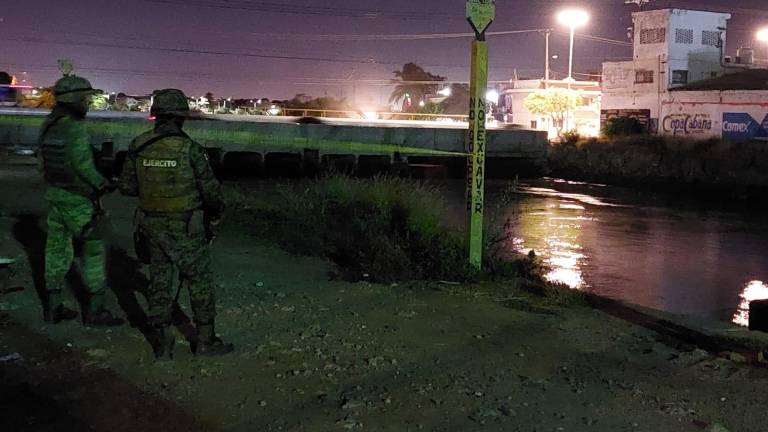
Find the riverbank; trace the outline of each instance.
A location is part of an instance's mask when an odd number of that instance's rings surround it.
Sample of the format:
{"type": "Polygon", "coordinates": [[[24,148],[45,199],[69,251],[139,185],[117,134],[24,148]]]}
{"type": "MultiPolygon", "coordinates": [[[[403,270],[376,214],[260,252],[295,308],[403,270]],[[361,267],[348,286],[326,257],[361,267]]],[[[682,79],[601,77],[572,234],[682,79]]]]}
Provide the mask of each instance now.
{"type": "MultiPolygon", "coordinates": [[[[237,345],[237,353],[217,359],[195,359],[182,346],[174,363],[152,364],[149,347],[137,329],[128,327],[104,331],[85,328],[74,322],[50,327],[40,320],[40,306],[29,278],[40,276],[42,196],[31,167],[0,168],[2,251],[23,259],[31,255],[31,267],[21,269],[29,284],[27,290],[0,299],[5,316],[0,327],[0,426],[14,431],[59,431],[79,429],[102,431],[332,431],[336,430],[429,431],[674,431],[727,430],[745,432],[764,431],[763,416],[768,372],[707,353],[581,305],[533,295],[512,283],[453,284],[416,282],[395,284],[351,283],[329,278],[336,268],[326,260],[291,255],[230,222],[222,225],[212,254],[218,289],[220,334],[237,345]]],[[[130,243],[132,201],[112,195],[105,200],[113,221],[109,274],[113,289],[121,294],[121,304],[134,321],[146,278],[137,269],[130,243]]]]}
{"type": "Polygon", "coordinates": [[[551,175],[572,180],[586,181],[656,190],[677,191],[696,196],[745,202],[761,196],[768,190],[768,149],[763,142],[726,142],[718,140],[695,141],[681,138],[640,135],[627,137],[592,139],[582,140],[574,144],[558,144],[551,147],[548,157],[548,164],[551,175]]]}

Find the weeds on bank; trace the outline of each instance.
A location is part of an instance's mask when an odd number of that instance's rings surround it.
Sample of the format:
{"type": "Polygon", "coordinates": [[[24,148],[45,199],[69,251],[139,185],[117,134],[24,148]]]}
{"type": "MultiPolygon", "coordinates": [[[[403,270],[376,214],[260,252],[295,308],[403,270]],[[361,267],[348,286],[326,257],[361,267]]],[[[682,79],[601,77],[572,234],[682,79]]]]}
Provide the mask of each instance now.
{"type": "MultiPolygon", "coordinates": [[[[487,235],[485,267],[482,273],[475,272],[467,264],[465,232],[447,223],[448,206],[436,188],[415,180],[385,177],[359,179],[342,176],[330,176],[305,184],[282,185],[266,193],[256,193],[234,186],[227,190],[232,216],[258,236],[275,242],[291,253],[329,258],[336,264],[345,279],[384,282],[420,280],[467,282],[471,281],[521,277],[540,281],[540,262],[526,257],[511,259],[503,255],[505,227],[487,235]]],[[[511,199],[511,193],[502,199],[511,199]]]]}
{"type": "Polygon", "coordinates": [[[693,186],[703,191],[710,191],[726,197],[745,198],[761,196],[768,188],[768,149],[763,142],[755,141],[731,142],[718,139],[697,140],[678,137],[650,135],[646,134],[611,138],[593,138],[582,140],[573,145],[553,145],[548,160],[550,169],[556,175],[590,181],[648,186],[663,185],[693,186]]]}

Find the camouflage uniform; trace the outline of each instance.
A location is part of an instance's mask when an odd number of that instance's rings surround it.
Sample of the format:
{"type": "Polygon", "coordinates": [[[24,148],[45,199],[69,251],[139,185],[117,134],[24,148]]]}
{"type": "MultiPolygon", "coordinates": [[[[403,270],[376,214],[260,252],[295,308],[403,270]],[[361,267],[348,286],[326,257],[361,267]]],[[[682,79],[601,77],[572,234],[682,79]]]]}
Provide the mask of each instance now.
{"type": "Polygon", "coordinates": [[[173,341],[168,329],[177,297],[174,277],[177,271],[179,279],[187,287],[200,340],[199,353],[215,345],[221,347],[225,345],[216,337],[213,329],[215,316],[215,288],[210,266],[209,244],[205,217],[218,220],[224,207],[220,185],[214,176],[204,149],[182,131],[183,119],[188,113],[186,98],[179,90],[164,90],[156,94],[152,112],[158,118],[154,129],[134,139],[130,146],[119,183],[121,194],[139,197],[138,229],[145,241],[149,256],[151,283],[147,294],[149,322],[159,331],[162,344],[171,345],[155,347],[155,353],[159,358],[172,356],[173,341]]]}
{"type": "Polygon", "coordinates": [[[84,281],[90,294],[89,307],[82,312],[85,323],[100,325],[119,325],[123,321],[113,317],[104,305],[106,289],[105,256],[104,245],[96,228],[98,213],[93,201],[109,188],[109,182],[96,170],[93,153],[84,124],[84,119],[93,90],[87,80],[78,77],[68,76],[58,81],[54,89],[57,95],[57,104],[44,123],[39,141],[41,157],[41,166],[47,187],[46,196],[49,208],[47,222],[48,227],[45,260],[45,280],[49,299],[45,314],[46,320],[56,322],[74,318],[77,314],[69,308],[69,304],[64,295],[65,279],[74,259],[73,242],[80,239],[83,245],[82,270],[84,281]]]}

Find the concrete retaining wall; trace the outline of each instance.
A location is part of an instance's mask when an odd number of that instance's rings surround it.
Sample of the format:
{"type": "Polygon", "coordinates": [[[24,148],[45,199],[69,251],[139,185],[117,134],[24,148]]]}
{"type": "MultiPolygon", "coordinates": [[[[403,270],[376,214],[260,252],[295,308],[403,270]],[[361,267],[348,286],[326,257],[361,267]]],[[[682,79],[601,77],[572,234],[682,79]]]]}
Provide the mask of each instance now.
{"type": "MultiPolygon", "coordinates": [[[[251,152],[265,155],[271,153],[302,153],[307,149],[317,150],[322,154],[378,155],[399,153],[404,156],[416,155],[463,156],[467,131],[461,128],[419,124],[412,126],[406,123],[374,123],[350,124],[346,122],[325,122],[321,124],[298,124],[295,119],[270,117],[257,119],[232,116],[213,116],[200,120],[190,120],[185,128],[190,135],[206,147],[221,149],[224,154],[228,152],[251,152]]],[[[142,113],[93,113],[89,116],[88,129],[94,143],[112,142],[116,152],[124,151],[135,136],[152,128],[152,123],[142,113]]],[[[545,133],[527,129],[505,130],[488,130],[487,157],[516,158],[542,160],[546,158],[548,144],[545,133]]],[[[21,146],[34,146],[45,111],[35,110],[12,110],[0,110],[0,143],[21,146]]]]}

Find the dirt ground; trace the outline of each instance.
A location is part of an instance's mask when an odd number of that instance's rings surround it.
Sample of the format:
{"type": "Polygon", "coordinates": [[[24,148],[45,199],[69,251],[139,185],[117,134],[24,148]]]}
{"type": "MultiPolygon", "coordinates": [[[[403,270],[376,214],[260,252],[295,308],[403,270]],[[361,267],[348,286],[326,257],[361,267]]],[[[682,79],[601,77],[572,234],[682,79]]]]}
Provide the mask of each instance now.
{"type": "MultiPolygon", "coordinates": [[[[583,306],[557,306],[524,295],[506,286],[462,286],[416,283],[387,286],[331,280],[332,267],[322,260],[292,256],[253,238],[244,227],[223,224],[214,251],[214,266],[218,287],[219,333],[238,347],[234,355],[213,359],[194,358],[183,342],[173,363],[154,363],[149,345],[135,326],[108,330],[84,328],[78,321],[54,326],[44,324],[33,278],[39,283],[44,241],[42,189],[31,166],[0,165],[0,253],[20,258],[20,276],[27,278],[27,290],[0,298],[0,418],[0,431],[399,431],[708,431],[759,432],[768,430],[768,371],[721,359],[583,306]]],[[[113,195],[105,201],[113,221],[109,276],[121,308],[134,325],[141,326],[145,277],[134,258],[130,242],[133,201],[113,195]]]]}

